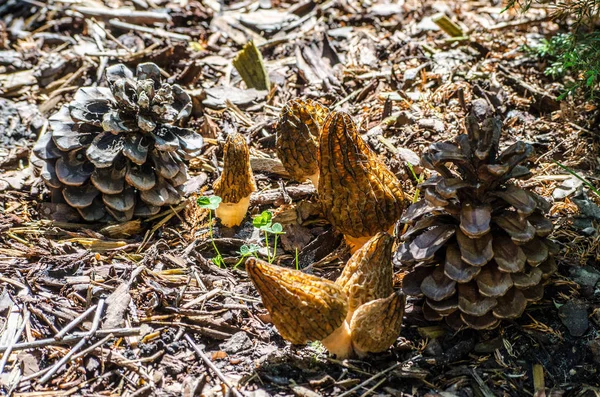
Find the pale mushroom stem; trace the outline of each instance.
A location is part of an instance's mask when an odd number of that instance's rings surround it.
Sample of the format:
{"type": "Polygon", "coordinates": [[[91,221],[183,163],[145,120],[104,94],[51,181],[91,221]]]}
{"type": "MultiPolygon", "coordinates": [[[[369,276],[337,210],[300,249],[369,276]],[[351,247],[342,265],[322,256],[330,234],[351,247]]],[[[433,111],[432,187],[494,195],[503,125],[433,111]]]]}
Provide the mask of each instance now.
{"type": "Polygon", "coordinates": [[[239,202],[235,203],[227,203],[221,202],[219,206],[215,211],[218,218],[220,218],[222,224],[226,227],[235,227],[240,225],[245,217],[250,204],[250,194],[246,197],[242,198],[239,202]]]}
{"type": "Polygon", "coordinates": [[[344,321],[341,326],[334,330],[331,334],[321,341],[325,348],[333,355],[340,359],[345,359],[351,357],[354,352],[352,344],[350,327],[347,321],[344,321]]]}
{"type": "Polygon", "coordinates": [[[311,180],[312,183],[315,188],[318,189],[318,186],[319,174],[317,171],[315,174],[311,175],[308,176],[307,179],[311,180]]]}
{"type": "MultiPolygon", "coordinates": [[[[369,236],[353,237],[348,235],[344,235],[344,238],[350,250],[350,253],[353,254],[370,240],[374,236],[369,236]]],[[[395,223],[387,230],[387,234],[394,235],[395,223]]]]}
{"type": "Polygon", "coordinates": [[[353,254],[365,244],[369,241],[372,236],[353,237],[348,235],[344,235],[344,238],[350,250],[350,253],[353,254]]]}

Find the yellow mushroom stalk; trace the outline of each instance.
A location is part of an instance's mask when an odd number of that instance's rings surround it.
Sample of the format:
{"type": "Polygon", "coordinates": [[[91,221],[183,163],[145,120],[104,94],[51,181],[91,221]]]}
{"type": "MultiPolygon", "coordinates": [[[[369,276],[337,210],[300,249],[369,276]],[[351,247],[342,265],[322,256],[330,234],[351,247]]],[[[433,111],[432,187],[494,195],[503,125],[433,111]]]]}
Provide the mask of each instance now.
{"type": "Polygon", "coordinates": [[[244,136],[235,133],[228,136],[224,147],[223,170],[221,175],[214,183],[214,187],[215,195],[221,197],[222,201],[216,211],[216,216],[220,219],[222,224],[227,227],[235,227],[240,225],[243,221],[246,215],[250,202],[250,196],[257,188],[250,164],[249,150],[244,136]]]}
{"type": "Polygon", "coordinates": [[[327,118],[321,132],[319,147],[319,174],[318,193],[327,218],[344,236],[353,253],[378,232],[391,230],[400,217],[405,207],[405,202],[400,182],[396,177],[369,147],[359,134],[354,123],[348,114],[341,112],[331,112],[327,118]]]}

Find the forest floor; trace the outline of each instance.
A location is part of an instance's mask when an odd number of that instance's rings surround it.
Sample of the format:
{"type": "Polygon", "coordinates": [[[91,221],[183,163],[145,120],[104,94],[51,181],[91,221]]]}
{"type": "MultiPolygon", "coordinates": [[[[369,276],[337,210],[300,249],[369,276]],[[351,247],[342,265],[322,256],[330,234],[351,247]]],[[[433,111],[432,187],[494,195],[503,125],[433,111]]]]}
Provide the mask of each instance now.
{"type": "Polygon", "coordinates": [[[502,11],[503,5],[494,1],[324,1],[247,1],[139,0],[23,1],[9,0],[0,3],[0,347],[0,395],[25,396],[161,396],[264,395],[517,396],[600,396],[600,218],[599,197],[566,167],[598,187],[600,112],[596,105],[577,96],[556,100],[566,85],[544,75],[545,61],[528,50],[559,29],[543,7],[524,12],[502,11]],[[417,309],[418,299],[409,298],[401,337],[389,351],[359,360],[335,360],[318,343],[293,347],[278,335],[242,266],[234,268],[242,244],[265,244],[249,217],[235,234],[216,225],[214,241],[228,266],[215,267],[206,211],[195,204],[198,195],[210,195],[219,170],[224,135],[234,130],[250,138],[252,163],[259,189],[251,199],[251,215],[272,209],[284,227],[276,262],[330,278],[336,278],[349,255],[339,236],[319,212],[314,187],[291,181],[274,154],[275,128],[280,108],[291,98],[310,98],[352,115],[366,141],[401,179],[408,198],[413,197],[417,185],[406,163],[422,174],[417,157],[433,142],[452,140],[464,130],[465,104],[485,90],[500,100],[504,123],[503,147],[519,139],[533,144],[532,177],[525,185],[552,202],[553,238],[560,247],[558,272],[549,280],[543,300],[528,307],[523,317],[486,332],[456,331],[424,320],[417,309]],[[64,204],[54,204],[28,161],[32,146],[50,116],[82,86],[104,85],[105,66],[121,62],[134,67],[139,62],[154,62],[162,68],[169,81],[181,84],[194,98],[194,114],[188,123],[202,133],[207,144],[201,156],[191,161],[190,199],[149,219],[114,225],[76,223],[64,204]],[[272,85],[270,92],[247,88],[230,62],[250,38],[262,52],[272,85]],[[434,22],[442,12],[462,30],[460,37],[451,37],[434,22]],[[289,197],[297,206],[290,211],[289,197]]]}

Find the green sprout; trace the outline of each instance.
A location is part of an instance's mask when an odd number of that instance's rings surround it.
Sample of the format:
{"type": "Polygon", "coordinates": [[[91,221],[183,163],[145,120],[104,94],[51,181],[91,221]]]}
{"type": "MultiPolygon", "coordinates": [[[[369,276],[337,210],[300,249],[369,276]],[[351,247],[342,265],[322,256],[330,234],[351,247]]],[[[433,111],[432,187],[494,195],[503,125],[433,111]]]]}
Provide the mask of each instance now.
{"type": "Polygon", "coordinates": [[[245,244],[240,247],[240,251],[236,252],[240,255],[240,258],[236,264],[235,263],[234,269],[236,269],[244,260],[246,258],[250,256],[254,256],[257,257],[257,253],[260,248],[258,245],[254,244],[247,245],[245,244]]]}
{"type": "Polygon", "coordinates": [[[212,212],[218,208],[222,200],[221,197],[213,195],[208,197],[204,196],[198,198],[197,203],[200,208],[209,209],[209,231],[211,242],[216,253],[216,256],[212,259],[213,263],[219,267],[224,267],[225,265],[223,258],[214,241],[213,228],[213,223],[212,212]]]}
{"type": "Polygon", "coordinates": [[[264,232],[265,240],[265,244],[267,248],[267,258],[269,263],[273,263],[276,256],[277,244],[279,234],[284,234],[282,225],[279,223],[272,223],[272,214],[268,211],[263,211],[262,213],[253,219],[253,223],[254,227],[264,232]],[[273,255],[271,256],[270,252],[269,239],[269,234],[274,234],[274,240],[273,255]]]}

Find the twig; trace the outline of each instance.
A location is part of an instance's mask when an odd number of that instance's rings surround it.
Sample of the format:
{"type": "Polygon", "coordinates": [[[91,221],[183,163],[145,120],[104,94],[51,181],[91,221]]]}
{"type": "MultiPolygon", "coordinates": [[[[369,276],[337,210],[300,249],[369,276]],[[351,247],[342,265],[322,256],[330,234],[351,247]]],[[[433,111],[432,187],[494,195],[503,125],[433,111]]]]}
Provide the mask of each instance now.
{"type": "Polygon", "coordinates": [[[80,352],[73,356],[73,360],[75,360],[79,358],[84,356],[94,350],[100,347],[111,339],[115,337],[115,335],[111,333],[104,338],[96,342],[80,352]]]}
{"type": "Polygon", "coordinates": [[[90,330],[62,359],[49,370],[47,374],[39,380],[39,384],[43,385],[48,382],[57,371],[65,364],[69,361],[71,357],[89,341],[95,334],[99,326],[104,307],[105,300],[101,299],[98,304],[95,316],[93,320],[92,326],[90,330]]]}
{"type": "MultiPolygon", "coordinates": [[[[275,202],[284,198],[283,193],[281,189],[271,189],[255,193],[251,197],[250,202],[252,206],[260,206],[271,205],[275,202]]],[[[286,193],[294,200],[300,200],[316,193],[315,187],[308,184],[286,187],[286,193]]]]}
{"type": "Polygon", "coordinates": [[[341,100],[336,103],[332,108],[334,110],[338,109],[341,105],[353,99],[359,95],[361,93],[362,89],[363,88],[361,88],[354,91],[341,100]]]}
{"type": "MultiPolygon", "coordinates": [[[[54,345],[67,345],[72,344],[78,341],[88,333],[86,332],[77,332],[66,337],[61,340],[57,340],[53,338],[42,339],[30,342],[18,343],[13,346],[13,351],[21,350],[32,349],[54,345]]],[[[96,337],[104,337],[113,333],[115,337],[120,337],[135,336],[140,334],[140,328],[117,328],[111,329],[100,330],[96,332],[96,337]]],[[[0,354],[8,349],[7,344],[4,346],[0,346],[0,354]]]]}
{"type": "Polygon", "coordinates": [[[225,377],[222,373],[212,362],[206,355],[195,343],[191,337],[186,333],[184,337],[193,349],[200,357],[204,362],[217,376],[233,393],[237,397],[243,397],[243,394],[234,387],[225,377]]]}
{"type": "Polygon", "coordinates": [[[123,8],[115,9],[92,7],[76,7],[78,6],[72,8],[77,12],[89,17],[108,18],[119,18],[127,21],[146,24],[159,23],[167,23],[171,21],[170,15],[166,13],[162,13],[146,11],[139,11],[123,8]]]}
{"type": "Polygon", "coordinates": [[[347,391],[339,395],[338,397],[343,397],[348,396],[354,392],[365,386],[369,383],[381,377],[396,368],[402,365],[404,363],[397,363],[392,366],[388,368],[383,371],[379,372],[366,380],[347,391]]]}
{"type": "Polygon", "coordinates": [[[173,322],[165,321],[148,321],[147,324],[161,325],[171,327],[181,327],[189,329],[195,332],[199,333],[204,336],[219,340],[225,340],[231,337],[232,335],[231,333],[220,331],[210,328],[178,321],[171,321],[173,322]]]}
{"type": "Polygon", "coordinates": [[[192,41],[191,37],[187,35],[169,32],[163,29],[157,28],[150,28],[120,21],[116,19],[112,19],[109,21],[109,25],[122,29],[136,31],[150,34],[158,37],[169,38],[175,40],[188,41],[192,41]]]}
{"type": "Polygon", "coordinates": [[[0,362],[0,374],[2,374],[9,357],[14,349],[16,343],[20,337],[29,321],[30,315],[30,311],[24,308],[25,312],[23,319],[23,321],[20,327],[17,331],[7,347],[0,362]]]}
{"type": "Polygon", "coordinates": [[[222,289],[220,288],[216,288],[212,290],[202,295],[201,295],[194,299],[181,306],[182,308],[186,309],[194,306],[197,304],[202,303],[215,296],[220,293],[222,289]]]}
{"type": "MultiPolygon", "coordinates": [[[[78,353],[72,357],[72,360],[75,360],[85,355],[99,347],[105,343],[112,338],[114,338],[114,334],[109,334],[104,338],[78,353]]],[[[32,374],[22,378],[19,382],[25,382],[39,377],[48,372],[52,367],[48,367],[44,369],[32,374]]]]}
{"type": "Polygon", "coordinates": [[[99,356],[100,360],[109,362],[134,372],[142,378],[146,382],[154,388],[154,381],[150,376],[139,363],[133,362],[120,354],[117,351],[111,350],[107,352],[106,349],[98,348],[93,352],[99,356]]]}
{"type": "Polygon", "coordinates": [[[521,26],[526,25],[531,25],[540,23],[548,21],[553,18],[550,16],[540,18],[531,20],[520,20],[507,22],[503,22],[487,27],[483,26],[488,30],[499,30],[507,28],[512,28],[521,26]]]}
{"type": "Polygon", "coordinates": [[[366,392],[361,395],[361,397],[364,397],[370,394],[374,391],[382,384],[386,381],[385,377],[384,379],[382,379],[372,387],[366,391],[366,392]]]}
{"type": "Polygon", "coordinates": [[[87,310],[72,321],[68,324],[58,333],[53,337],[57,340],[63,339],[69,331],[70,331],[80,323],[96,309],[97,305],[93,305],[87,310]]]}
{"type": "Polygon", "coordinates": [[[476,381],[480,389],[480,390],[484,397],[493,397],[494,395],[487,385],[485,383],[483,380],[477,373],[474,369],[470,369],[470,371],[473,377],[476,381]]]}

